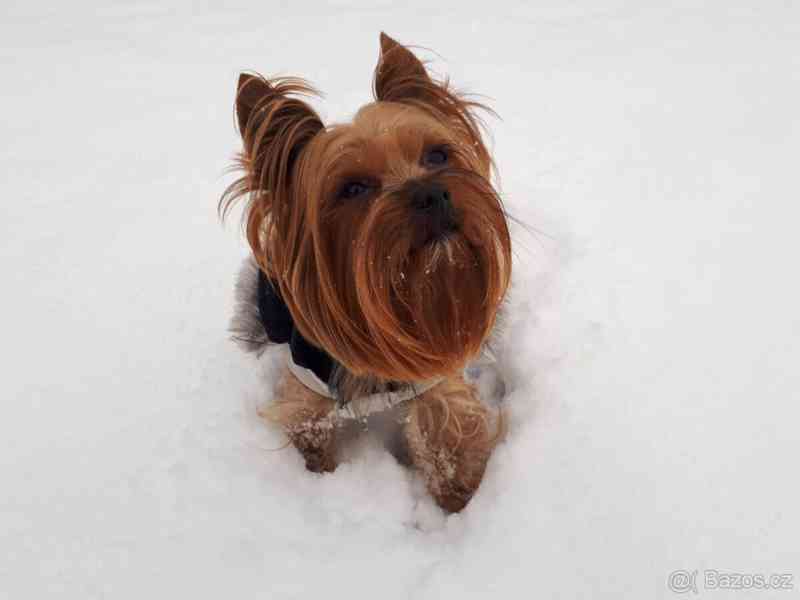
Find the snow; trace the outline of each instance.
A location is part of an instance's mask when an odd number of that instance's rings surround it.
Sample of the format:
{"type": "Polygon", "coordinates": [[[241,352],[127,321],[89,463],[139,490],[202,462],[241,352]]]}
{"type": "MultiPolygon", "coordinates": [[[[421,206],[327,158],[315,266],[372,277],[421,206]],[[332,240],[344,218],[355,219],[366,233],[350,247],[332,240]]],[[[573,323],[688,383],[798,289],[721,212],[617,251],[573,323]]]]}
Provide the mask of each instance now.
{"type": "Polygon", "coordinates": [[[0,402],[0,596],[11,598],[263,597],[268,598],[671,598],[666,578],[673,570],[699,571],[699,593],[716,597],[784,598],[791,592],[702,590],[703,570],[800,574],[797,460],[800,450],[800,316],[797,158],[800,153],[800,9],[791,2],[628,2],[402,3],[351,1],[318,6],[302,3],[4,3],[0,15],[3,108],[0,223],[2,398],[0,402]],[[231,108],[236,78],[243,69],[304,75],[327,94],[317,105],[326,119],[345,119],[367,100],[381,29],[420,50],[460,86],[488,95],[503,120],[490,120],[504,197],[511,212],[531,228],[515,227],[515,284],[499,356],[508,388],[509,435],[494,455],[479,492],[463,514],[444,516],[418,479],[366,437],[333,475],[310,475],[279,432],[262,424],[254,410],[268,398],[275,357],[257,364],[226,339],[235,275],[245,249],[235,219],[221,227],[214,211],[237,143],[231,108]]]}

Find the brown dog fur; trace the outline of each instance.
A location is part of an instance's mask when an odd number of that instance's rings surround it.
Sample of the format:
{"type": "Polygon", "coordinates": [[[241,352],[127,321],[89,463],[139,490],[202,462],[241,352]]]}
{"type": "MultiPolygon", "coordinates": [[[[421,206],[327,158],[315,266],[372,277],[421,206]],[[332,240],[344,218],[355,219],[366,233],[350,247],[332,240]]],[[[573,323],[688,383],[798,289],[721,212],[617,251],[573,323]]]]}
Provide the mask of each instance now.
{"type": "MultiPolygon", "coordinates": [[[[492,330],[509,283],[511,271],[511,245],[504,210],[491,181],[492,163],[474,112],[480,106],[430,77],[422,63],[406,48],[381,33],[381,52],[374,78],[375,102],[362,107],[350,124],[327,126],[299,96],[314,92],[303,80],[288,78],[268,80],[258,75],[241,75],[235,108],[245,147],[237,162],[243,174],[226,192],[219,206],[224,215],[238,198],[245,198],[246,235],[255,259],[280,292],[301,335],[335,359],[348,372],[349,398],[368,381],[413,383],[438,378],[442,383],[402,405],[402,435],[413,463],[423,473],[433,496],[447,511],[461,510],[478,486],[495,440],[486,409],[461,374],[466,364],[480,353],[492,330]],[[414,190],[431,185],[446,189],[453,204],[454,229],[445,236],[433,236],[427,219],[410,205],[414,190]],[[431,164],[426,157],[433,151],[445,156],[446,164],[431,164]],[[349,198],[350,188],[361,192],[349,198]]],[[[279,389],[277,402],[265,414],[282,425],[312,471],[335,469],[337,438],[343,428],[330,417],[335,401],[312,392],[287,372],[279,389]]]]}

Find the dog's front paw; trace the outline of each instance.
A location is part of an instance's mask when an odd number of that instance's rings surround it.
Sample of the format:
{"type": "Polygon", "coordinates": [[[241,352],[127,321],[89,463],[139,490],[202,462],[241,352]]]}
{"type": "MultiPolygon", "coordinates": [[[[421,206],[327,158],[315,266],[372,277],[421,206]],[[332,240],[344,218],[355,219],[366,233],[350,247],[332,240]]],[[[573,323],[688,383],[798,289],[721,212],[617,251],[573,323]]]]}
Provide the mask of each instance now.
{"type": "Polygon", "coordinates": [[[419,465],[425,477],[429,491],[441,508],[450,513],[460,512],[468,503],[479,486],[489,457],[489,451],[453,452],[446,448],[440,448],[436,451],[427,453],[426,460],[419,465]]]}
{"type": "Polygon", "coordinates": [[[301,451],[305,460],[307,470],[317,473],[328,472],[332,472],[336,469],[337,465],[336,461],[330,453],[320,449],[310,449],[306,451],[301,451]]]}
{"type": "Polygon", "coordinates": [[[337,465],[335,454],[335,433],[333,424],[327,419],[313,421],[307,421],[287,427],[287,433],[291,441],[304,458],[308,470],[314,472],[333,472],[337,465]]]}

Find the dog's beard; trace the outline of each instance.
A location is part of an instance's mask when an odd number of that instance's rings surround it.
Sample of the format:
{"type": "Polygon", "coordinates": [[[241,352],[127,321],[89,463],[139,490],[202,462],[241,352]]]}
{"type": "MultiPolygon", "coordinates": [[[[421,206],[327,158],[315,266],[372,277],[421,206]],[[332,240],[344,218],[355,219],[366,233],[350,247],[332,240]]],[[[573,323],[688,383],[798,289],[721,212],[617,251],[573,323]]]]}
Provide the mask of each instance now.
{"type": "Polygon", "coordinates": [[[391,192],[376,200],[359,229],[352,255],[352,281],[340,282],[354,289],[358,309],[375,350],[362,364],[349,366],[388,378],[414,381],[454,373],[479,352],[494,323],[494,318],[507,286],[510,269],[510,240],[502,206],[492,187],[480,176],[467,171],[447,170],[436,177],[448,186],[457,204],[457,228],[420,244],[418,232],[414,231],[406,203],[391,192]]]}

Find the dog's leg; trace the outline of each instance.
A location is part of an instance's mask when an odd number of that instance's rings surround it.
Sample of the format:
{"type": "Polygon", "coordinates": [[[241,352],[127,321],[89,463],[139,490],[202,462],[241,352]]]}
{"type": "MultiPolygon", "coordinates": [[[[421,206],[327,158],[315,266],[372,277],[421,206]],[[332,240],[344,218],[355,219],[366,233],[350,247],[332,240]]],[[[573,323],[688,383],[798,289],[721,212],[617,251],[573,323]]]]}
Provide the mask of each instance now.
{"type": "Polygon", "coordinates": [[[284,430],[292,443],[304,457],[307,469],[314,472],[333,472],[337,466],[336,455],[337,426],[330,414],[335,405],[334,400],[318,394],[304,385],[290,372],[286,369],[276,391],[276,399],[271,405],[260,411],[261,416],[280,425],[284,430]]]}
{"type": "Polygon", "coordinates": [[[408,407],[408,416],[404,431],[413,463],[421,471],[431,494],[441,507],[450,512],[457,512],[464,508],[480,484],[487,463],[498,436],[490,432],[489,412],[479,399],[476,389],[459,377],[445,381],[411,401],[408,407]]]}

